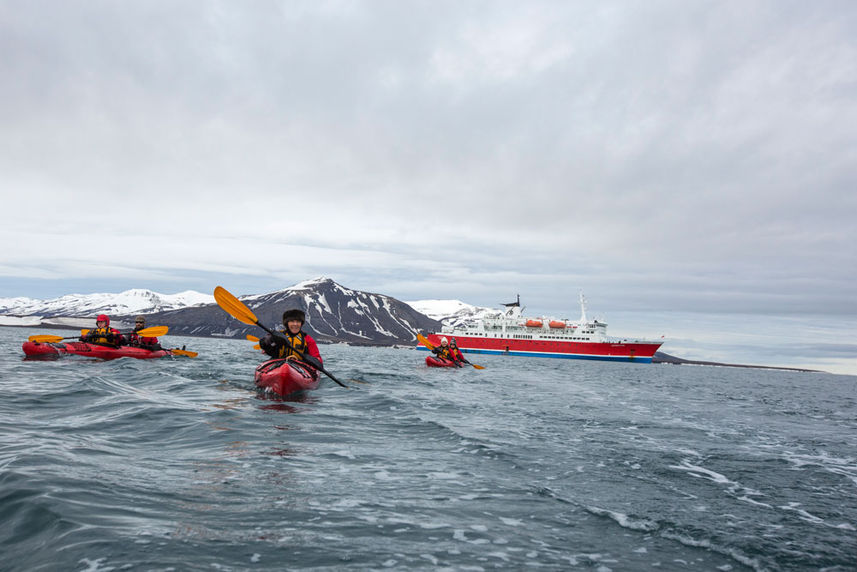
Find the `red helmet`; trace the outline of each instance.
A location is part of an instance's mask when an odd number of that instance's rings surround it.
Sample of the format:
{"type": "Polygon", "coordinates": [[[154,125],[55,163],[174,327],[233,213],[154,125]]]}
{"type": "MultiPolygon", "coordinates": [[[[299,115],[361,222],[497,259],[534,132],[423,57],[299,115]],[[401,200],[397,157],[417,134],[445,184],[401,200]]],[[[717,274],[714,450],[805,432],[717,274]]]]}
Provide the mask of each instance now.
{"type": "Polygon", "coordinates": [[[110,322],[110,320],[108,316],[104,314],[101,314],[96,317],[96,323],[100,321],[105,321],[107,326],[109,326],[110,322]]]}

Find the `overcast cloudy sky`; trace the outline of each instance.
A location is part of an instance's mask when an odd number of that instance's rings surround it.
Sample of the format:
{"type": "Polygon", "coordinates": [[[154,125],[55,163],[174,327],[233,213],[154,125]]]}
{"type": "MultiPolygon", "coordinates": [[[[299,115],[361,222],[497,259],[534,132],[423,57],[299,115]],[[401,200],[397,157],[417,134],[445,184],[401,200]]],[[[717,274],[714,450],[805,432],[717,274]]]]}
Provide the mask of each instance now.
{"type": "Polygon", "coordinates": [[[847,1],[407,2],[399,1],[87,1],[0,0],[0,242],[0,296],[42,297],[143,287],[167,293],[190,289],[209,292],[219,283],[239,294],[269,292],[323,274],[349,287],[392,295],[400,299],[451,298],[491,307],[520,293],[535,311],[552,312],[573,308],[580,289],[609,309],[857,316],[857,2],[847,1]]]}

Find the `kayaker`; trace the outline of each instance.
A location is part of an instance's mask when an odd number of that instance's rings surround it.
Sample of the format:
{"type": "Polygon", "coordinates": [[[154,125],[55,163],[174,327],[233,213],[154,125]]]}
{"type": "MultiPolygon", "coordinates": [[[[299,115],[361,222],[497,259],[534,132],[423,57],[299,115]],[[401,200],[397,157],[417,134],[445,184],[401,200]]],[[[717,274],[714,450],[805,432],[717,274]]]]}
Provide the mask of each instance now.
{"type": "Polygon", "coordinates": [[[139,336],[137,332],[145,328],[146,326],[145,318],[142,314],[135,317],[135,326],[133,331],[128,336],[128,340],[127,345],[139,347],[154,351],[161,350],[162,348],[157,337],[151,337],[139,336]]]}
{"type": "Polygon", "coordinates": [[[282,320],[285,330],[280,335],[288,340],[292,348],[288,347],[279,337],[275,337],[270,334],[259,340],[259,344],[262,350],[273,358],[301,359],[300,353],[310,355],[322,362],[316,341],[309,335],[301,330],[305,322],[305,312],[299,309],[288,309],[283,314],[282,320]],[[295,352],[293,348],[300,352],[295,352]]]}
{"type": "Polygon", "coordinates": [[[463,355],[463,354],[457,345],[456,338],[452,337],[449,343],[449,348],[450,354],[452,358],[457,364],[464,363],[471,364],[463,355]]]}
{"type": "Polygon", "coordinates": [[[445,337],[440,337],[440,345],[431,350],[438,357],[445,360],[452,361],[456,366],[461,367],[454,358],[450,348],[448,339],[445,337]]]}
{"type": "Polygon", "coordinates": [[[90,330],[79,338],[81,341],[89,343],[104,344],[116,346],[122,345],[124,341],[122,334],[117,330],[110,327],[110,320],[107,315],[101,314],[96,317],[96,329],[90,330]]]}

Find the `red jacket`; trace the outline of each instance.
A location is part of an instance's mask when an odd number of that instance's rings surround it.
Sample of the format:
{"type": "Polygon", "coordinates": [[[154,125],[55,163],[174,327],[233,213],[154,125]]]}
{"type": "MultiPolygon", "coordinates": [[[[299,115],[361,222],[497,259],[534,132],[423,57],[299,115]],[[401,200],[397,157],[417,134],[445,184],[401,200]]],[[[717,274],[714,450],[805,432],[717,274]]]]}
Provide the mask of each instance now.
{"type": "Polygon", "coordinates": [[[456,346],[450,346],[450,355],[453,360],[458,361],[466,361],[460,349],[456,346]]]}
{"type": "Polygon", "coordinates": [[[159,345],[159,341],[157,337],[140,337],[136,332],[132,332],[127,335],[127,344],[133,346],[139,346],[143,347],[148,346],[154,346],[159,345]]]}

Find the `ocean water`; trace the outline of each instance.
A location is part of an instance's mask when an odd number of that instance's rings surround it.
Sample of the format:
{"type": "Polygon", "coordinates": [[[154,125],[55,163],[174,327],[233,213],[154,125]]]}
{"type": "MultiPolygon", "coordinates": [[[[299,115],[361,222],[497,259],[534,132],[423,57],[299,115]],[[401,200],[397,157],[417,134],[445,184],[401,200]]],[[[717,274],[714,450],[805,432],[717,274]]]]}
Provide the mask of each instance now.
{"type": "Polygon", "coordinates": [[[782,371],[479,356],[469,357],[487,369],[427,369],[422,351],[321,345],[327,368],[354,389],[344,389],[327,379],[315,392],[287,400],[269,399],[253,390],[252,371],[262,356],[245,341],[168,337],[163,342],[200,352],[198,359],[92,361],[82,358],[25,362],[19,345],[28,334],[49,332],[0,327],[0,570],[518,570],[529,567],[547,570],[857,570],[857,377],[782,371]]]}

